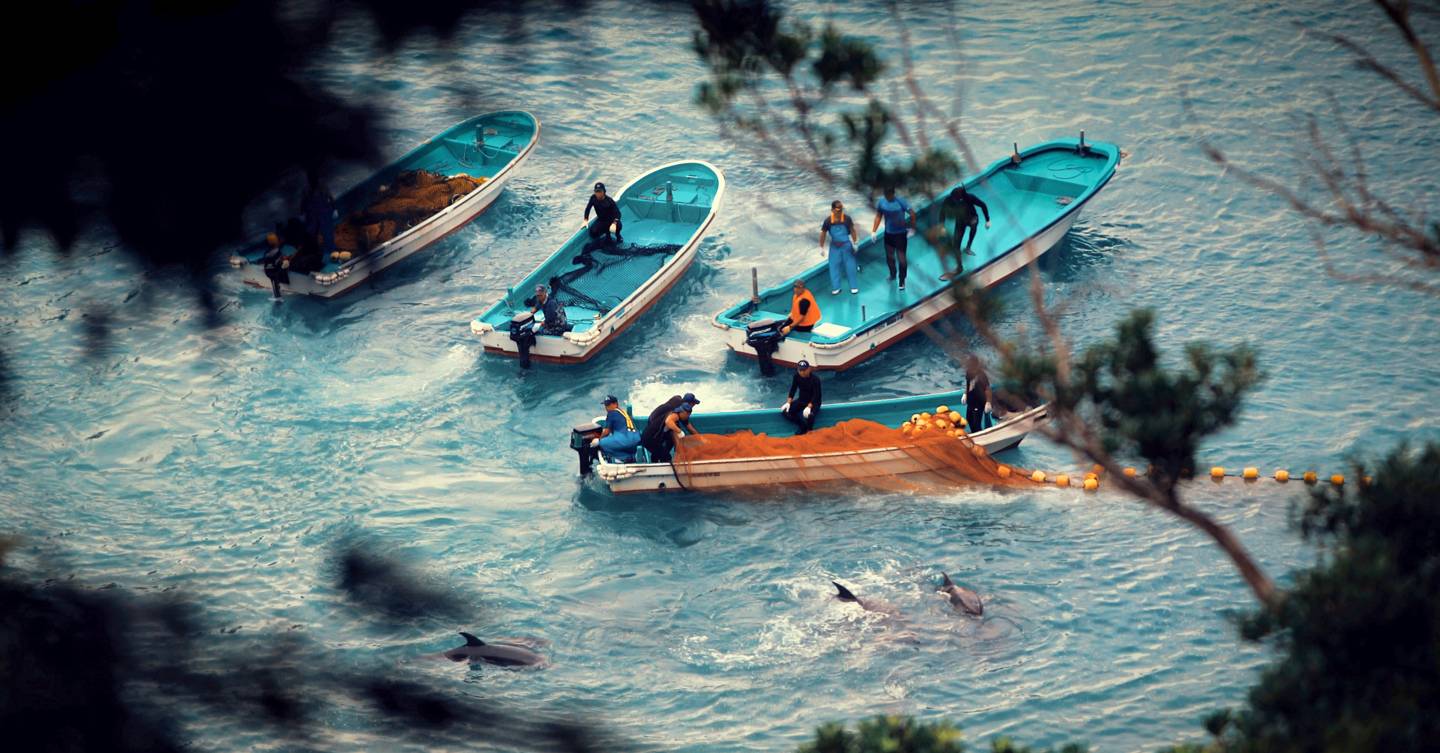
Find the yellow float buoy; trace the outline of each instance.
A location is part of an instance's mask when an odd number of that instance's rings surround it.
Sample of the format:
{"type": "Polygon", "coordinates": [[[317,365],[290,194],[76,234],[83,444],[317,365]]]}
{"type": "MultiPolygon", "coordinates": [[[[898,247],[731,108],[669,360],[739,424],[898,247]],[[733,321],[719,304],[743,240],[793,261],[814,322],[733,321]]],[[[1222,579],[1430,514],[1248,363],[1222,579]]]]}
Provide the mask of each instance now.
{"type": "Polygon", "coordinates": [[[1091,477],[1093,478],[1086,478],[1084,482],[1083,486],[1086,491],[1092,492],[1098,490],[1098,479],[1091,477]]]}
{"type": "Polygon", "coordinates": [[[1040,470],[1035,470],[1031,476],[1031,480],[1037,483],[1045,483],[1046,476],[1044,472],[1040,470]]]}
{"type": "Polygon", "coordinates": [[[1288,482],[1290,475],[1288,471],[1283,469],[1275,470],[1274,479],[1278,482],[1283,483],[1288,482]]]}
{"type": "Polygon", "coordinates": [[[1093,471],[1086,473],[1084,478],[1087,480],[1098,480],[1098,474],[1093,471]]]}
{"type": "Polygon", "coordinates": [[[1101,464],[1096,464],[1092,466],[1092,471],[1097,477],[1104,472],[1104,468],[1101,464]]]}
{"type": "Polygon", "coordinates": [[[1303,481],[1308,484],[1312,484],[1317,483],[1318,477],[1315,471],[1306,471],[1303,475],[1303,481]]]}
{"type": "Polygon", "coordinates": [[[1123,470],[1123,475],[1128,478],[1134,478],[1136,475],[1136,469],[1132,467],[1125,467],[1123,470]]]}
{"type": "Polygon", "coordinates": [[[923,412],[919,414],[922,420],[928,420],[932,418],[931,414],[927,412],[923,412]]]}
{"type": "Polygon", "coordinates": [[[1069,476],[1065,474],[1061,474],[1056,476],[1055,482],[1057,486],[1062,487],[1069,487],[1069,476]]]}
{"type": "Polygon", "coordinates": [[[918,424],[921,419],[920,415],[918,414],[912,414],[911,418],[909,422],[918,424]]]}
{"type": "Polygon", "coordinates": [[[1243,479],[1252,481],[1258,479],[1258,468],[1254,467],[1247,467],[1243,469],[1242,475],[1243,479]]]}
{"type": "Polygon", "coordinates": [[[1335,474],[1330,477],[1330,482],[1335,486],[1341,486],[1345,483],[1345,479],[1343,475],[1339,474],[1335,474]]]}
{"type": "Polygon", "coordinates": [[[997,468],[997,473],[1001,479],[1008,478],[1011,474],[1011,469],[1007,466],[1003,465],[999,465],[997,468]]]}
{"type": "Polygon", "coordinates": [[[968,422],[965,418],[961,417],[958,423],[962,427],[968,427],[968,422]]]}
{"type": "Polygon", "coordinates": [[[1210,474],[1213,479],[1219,479],[1225,477],[1225,472],[1224,468],[1219,466],[1211,467],[1210,474]]]}
{"type": "Polygon", "coordinates": [[[956,424],[960,424],[963,420],[963,416],[959,413],[955,411],[950,411],[947,417],[949,421],[956,424]]]}
{"type": "Polygon", "coordinates": [[[936,413],[940,415],[946,414],[951,412],[947,405],[941,405],[936,408],[936,413]]]}
{"type": "Polygon", "coordinates": [[[972,454],[977,457],[985,457],[987,453],[983,446],[976,444],[970,444],[972,454]]]}

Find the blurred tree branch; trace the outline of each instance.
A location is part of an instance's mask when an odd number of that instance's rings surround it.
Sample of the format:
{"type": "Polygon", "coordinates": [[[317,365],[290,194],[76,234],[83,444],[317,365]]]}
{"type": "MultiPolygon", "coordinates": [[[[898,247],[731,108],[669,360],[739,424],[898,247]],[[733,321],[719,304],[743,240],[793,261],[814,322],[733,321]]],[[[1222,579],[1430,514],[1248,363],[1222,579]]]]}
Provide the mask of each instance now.
{"type": "MultiPolygon", "coordinates": [[[[1408,208],[1378,196],[1372,187],[1363,154],[1334,95],[1329,96],[1331,114],[1348,146],[1343,157],[1330,145],[1313,115],[1308,118],[1305,140],[1309,146],[1302,161],[1306,174],[1322,187],[1321,200],[1310,199],[1302,189],[1242,167],[1223,150],[1202,137],[1200,146],[1208,158],[1239,180],[1283,200],[1296,213],[1318,226],[1314,236],[1324,268],[1334,277],[1348,281],[1400,286],[1440,297],[1440,286],[1429,276],[1440,269],[1440,220],[1431,215],[1435,197],[1417,197],[1408,208]],[[1344,228],[1379,241],[1383,256],[1402,267],[1426,274],[1422,278],[1387,272],[1358,274],[1339,271],[1332,261],[1319,229],[1344,228]]],[[[1365,47],[1344,35],[1318,31],[1302,26],[1303,33],[1326,39],[1354,55],[1357,65],[1376,74],[1407,99],[1421,105],[1435,121],[1432,131],[1440,127],[1440,75],[1428,44],[1414,26],[1411,4],[1406,0],[1373,0],[1412,52],[1423,85],[1417,85],[1394,68],[1383,63],[1365,47]]],[[[1434,151],[1420,151],[1415,157],[1433,159],[1434,151]]]]}

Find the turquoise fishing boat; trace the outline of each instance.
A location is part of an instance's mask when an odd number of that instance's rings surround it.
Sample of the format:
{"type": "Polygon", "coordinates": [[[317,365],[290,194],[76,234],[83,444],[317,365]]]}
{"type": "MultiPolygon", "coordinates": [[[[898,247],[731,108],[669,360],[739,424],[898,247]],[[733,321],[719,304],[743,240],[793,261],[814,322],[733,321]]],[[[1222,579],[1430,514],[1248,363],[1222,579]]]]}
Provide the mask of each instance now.
{"type": "Polygon", "coordinates": [[[682,161],[661,166],[632,181],[613,196],[622,215],[624,243],[594,241],[584,227],[524,279],[507,290],[503,298],[470,322],[471,331],[481,339],[486,352],[520,357],[527,366],[530,359],[558,363],[575,363],[589,360],[669,291],[694,261],[699,242],[711,228],[727,187],[721,170],[702,161],[682,161]],[[538,283],[548,286],[564,308],[569,330],[548,335],[539,316],[530,314],[530,300],[538,283]]]}
{"type": "MultiPolygon", "coordinates": [[[[860,293],[832,295],[825,261],[720,312],[712,323],[723,331],[726,345],[737,354],[791,366],[804,358],[818,369],[843,370],[864,361],[957,306],[948,282],[942,280],[942,258],[925,234],[938,224],[939,204],[959,186],[958,182],[927,204],[915,203],[918,224],[908,241],[908,285],[902,291],[888,278],[882,234],[862,237],[858,246],[860,293]],[[779,336],[778,328],[790,312],[793,281],[803,278],[821,306],[822,318],[811,332],[779,336]]],[[[1075,222],[1081,210],[1112,178],[1122,155],[1116,144],[1085,142],[1083,131],[1079,139],[1062,139],[1038,144],[995,162],[962,184],[988,206],[993,228],[980,230],[970,255],[964,256],[964,275],[981,290],[1000,283],[1058,244],[1075,222]]],[[[874,210],[861,210],[864,216],[852,215],[857,224],[870,221],[874,210]]]]}
{"type": "MultiPolygon", "coordinates": [[[[684,463],[683,481],[677,474],[675,464],[650,462],[642,455],[639,462],[620,463],[603,457],[596,459],[588,452],[590,440],[600,436],[602,416],[571,429],[570,446],[578,453],[581,476],[596,475],[612,492],[621,493],[796,485],[826,482],[851,482],[871,477],[891,477],[926,473],[934,470],[906,448],[887,447],[785,456],[701,460],[684,463]]],[[[851,419],[865,419],[894,428],[919,413],[934,411],[941,406],[964,412],[964,390],[947,392],[886,399],[824,405],[817,417],[814,428],[829,427],[851,419]]],[[[701,434],[727,434],[743,430],[775,436],[792,436],[796,429],[775,409],[695,412],[690,420],[701,434]]],[[[1042,405],[996,417],[987,417],[986,427],[969,435],[970,440],[991,454],[1014,448],[1047,419],[1047,408],[1042,405]]],[[[648,420],[645,415],[635,415],[631,409],[636,431],[643,432],[648,420]]]]}
{"type": "Polygon", "coordinates": [[[265,260],[269,248],[264,241],[257,243],[230,257],[231,264],[240,270],[244,284],[276,292],[300,293],[329,298],[348,291],[371,276],[455,232],[488,208],[530,155],[539,139],[541,122],[528,112],[511,110],[478,115],[450,127],[337,197],[330,232],[338,243],[342,237],[355,239],[355,247],[341,254],[337,248],[323,248],[323,267],[302,273],[267,274],[265,260]],[[418,176],[448,179],[447,184],[433,187],[444,195],[430,208],[409,211],[402,215],[376,213],[376,217],[366,216],[378,203],[399,196],[418,176]]]}

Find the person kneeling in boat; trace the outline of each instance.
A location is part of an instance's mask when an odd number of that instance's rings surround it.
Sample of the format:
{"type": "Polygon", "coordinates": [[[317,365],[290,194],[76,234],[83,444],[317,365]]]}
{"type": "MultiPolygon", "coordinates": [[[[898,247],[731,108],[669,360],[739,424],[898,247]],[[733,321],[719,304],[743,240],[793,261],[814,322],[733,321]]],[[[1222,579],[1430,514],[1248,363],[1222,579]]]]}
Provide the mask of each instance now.
{"type": "Polygon", "coordinates": [[[604,397],[603,404],[606,410],[601,437],[592,441],[592,446],[602,452],[606,458],[621,462],[633,462],[635,458],[635,449],[640,445],[641,437],[634,429],[633,419],[620,408],[618,399],[612,395],[604,397]]]}
{"type": "Polygon", "coordinates": [[[978,231],[979,216],[976,212],[977,207],[984,214],[986,230],[992,227],[987,205],[975,195],[968,192],[962,183],[944,199],[941,206],[942,225],[945,218],[953,217],[955,221],[954,231],[952,235],[956,238],[957,266],[941,275],[939,279],[947,281],[961,275],[963,271],[963,263],[959,254],[973,255],[972,247],[978,231]],[[964,239],[967,228],[970,234],[968,242],[964,239]]]}
{"type": "Polygon", "coordinates": [[[606,240],[618,244],[624,242],[621,234],[622,226],[621,213],[614,199],[608,197],[603,182],[597,182],[594,186],[594,191],[584,211],[584,216],[591,240],[599,240],[601,236],[605,236],[606,240]],[[590,211],[595,210],[596,218],[594,222],[590,223],[590,211]],[[613,240],[610,238],[613,230],[613,240]]]}
{"type": "Polygon", "coordinates": [[[816,324],[820,321],[821,312],[817,302],[813,295],[807,288],[803,279],[797,278],[794,282],[793,287],[792,304],[789,315],[782,325],[780,331],[782,335],[789,335],[792,331],[799,332],[811,332],[816,324]]]}
{"type": "Polygon", "coordinates": [[[537,284],[535,288],[535,296],[525,301],[525,305],[529,306],[531,313],[541,312],[544,318],[540,333],[544,335],[560,335],[571,330],[564,306],[554,297],[549,295],[549,288],[543,284],[537,284]]]}
{"type": "Polygon", "coordinates": [[[654,413],[641,436],[641,444],[649,452],[651,462],[662,463],[671,462],[675,448],[680,438],[687,435],[695,435],[699,434],[690,421],[693,410],[693,403],[683,401],[659,421],[655,421],[654,413]]]}
{"type": "Polygon", "coordinates": [[[978,357],[972,354],[966,358],[964,402],[966,406],[965,417],[968,432],[972,433],[984,430],[986,422],[986,416],[991,410],[992,393],[989,377],[978,357]]]}
{"type": "Polygon", "coordinates": [[[797,426],[796,435],[803,435],[813,428],[821,407],[821,384],[818,376],[814,374],[810,362],[802,359],[797,364],[797,371],[793,378],[786,401],[781,410],[784,417],[797,426]]]}

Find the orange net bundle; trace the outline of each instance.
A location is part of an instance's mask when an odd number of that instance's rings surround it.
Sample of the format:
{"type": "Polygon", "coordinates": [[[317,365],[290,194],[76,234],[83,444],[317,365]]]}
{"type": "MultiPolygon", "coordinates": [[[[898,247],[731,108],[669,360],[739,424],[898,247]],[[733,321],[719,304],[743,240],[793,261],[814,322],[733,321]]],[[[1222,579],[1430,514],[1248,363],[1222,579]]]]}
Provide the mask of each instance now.
{"type": "Polygon", "coordinates": [[[434,215],[484,183],[486,179],[463,175],[449,177],[423,170],[404,172],[398,175],[393,185],[383,190],[380,196],[365,208],[352,213],[335,227],[335,250],[356,253],[373,248],[389,240],[410,227],[434,215]]]}
{"type": "Polygon", "coordinates": [[[682,438],[676,453],[675,472],[686,488],[722,488],[726,486],[746,486],[855,484],[888,490],[921,490],[973,485],[997,487],[1035,487],[1027,472],[995,461],[946,415],[937,421],[931,418],[906,423],[900,430],[858,418],[796,436],[776,437],[745,431],[722,435],[702,434],[682,438]]]}

